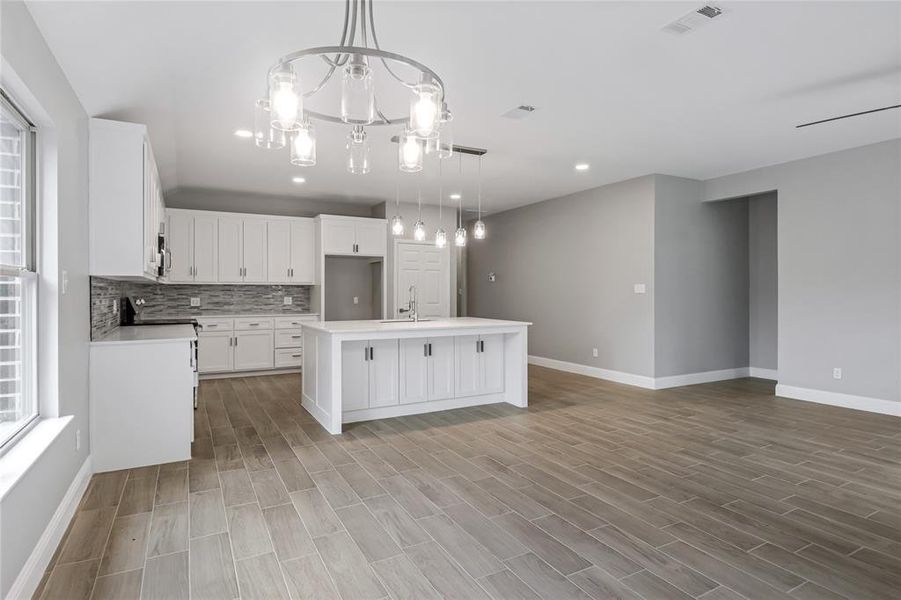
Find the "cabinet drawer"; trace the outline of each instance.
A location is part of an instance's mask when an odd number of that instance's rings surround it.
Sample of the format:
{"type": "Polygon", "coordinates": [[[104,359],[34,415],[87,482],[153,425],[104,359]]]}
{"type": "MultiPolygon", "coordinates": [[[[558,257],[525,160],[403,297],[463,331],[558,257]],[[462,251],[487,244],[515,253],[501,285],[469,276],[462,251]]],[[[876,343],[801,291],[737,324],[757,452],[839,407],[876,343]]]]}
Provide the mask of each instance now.
{"type": "Polygon", "coordinates": [[[276,348],[294,348],[302,346],[302,329],[292,329],[290,330],[276,330],[275,344],[276,348]]]}
{"type": "Polygon", "coordinates": [[[235,331],[273,330],[273,318],[236,318],[234,322],[235,331]]]}
{"type": "Polygon", "coordinates": [[[196,319],[202,327],[201,332],[232,331],[234,327],[234,320],[225,318],[216,318],[205,317],[196,319]]]}
{"type": "Polygon", "coordinates": [[[275,349],[275,368],[298,367],[302,366],[302,350],[299,348],[295,348],[291,349],[275,349]]]}
{"type": "Polygon", "coordinates": [[[319,320],[317,315],[299,315],[297,316],[281,317],[277,317],[274,319],[275,323],[275,329],[293,329],[301,327],[302,324],[308,322],[315,322],[319,320]]]}

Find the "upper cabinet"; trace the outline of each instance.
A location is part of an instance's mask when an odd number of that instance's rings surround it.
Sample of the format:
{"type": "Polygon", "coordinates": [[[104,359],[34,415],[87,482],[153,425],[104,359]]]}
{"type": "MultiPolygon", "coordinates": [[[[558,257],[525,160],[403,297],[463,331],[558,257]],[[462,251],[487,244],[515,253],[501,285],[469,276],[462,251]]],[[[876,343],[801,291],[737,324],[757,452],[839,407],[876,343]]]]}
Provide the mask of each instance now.
{"type": "Polygon", "coordinates": [[[218,283],[267,283],[267,242],[266,221],[259,218],[230,217],[220,216],[218,220],[218,283]]]}
{"type": "Polygon", "coordinates": [[[158,174],[145,125],[91,118],[89,126],[89,179],[90,275],[121,279],[158,279],[162,259],[158,244],[163,216],[163,194],[158,174]]]}
{"type": "Polygon", "coordinates": [[[190,211],[169,210],[167,214],[167,224],[165,230],[164,277],[166,281],[176,283],[214,283],[218,281],[218,219],[214,216],[205,215],[190,211]]]}
{"type": "Polygon", "coordinates": [[[387,223],[384,219],[380,219],[326,215],[319,215],[322,254],[327,255],[371,256],[376,257],[385,256],[387,249],[387,223]]]}
{"type": "Polygon", "coordinates": [[[268,281],[274,283],[299,284],[315,284],[315,232],[313,219],[305,218],[294,218],[267,221],[268,243],[268,281]]]}

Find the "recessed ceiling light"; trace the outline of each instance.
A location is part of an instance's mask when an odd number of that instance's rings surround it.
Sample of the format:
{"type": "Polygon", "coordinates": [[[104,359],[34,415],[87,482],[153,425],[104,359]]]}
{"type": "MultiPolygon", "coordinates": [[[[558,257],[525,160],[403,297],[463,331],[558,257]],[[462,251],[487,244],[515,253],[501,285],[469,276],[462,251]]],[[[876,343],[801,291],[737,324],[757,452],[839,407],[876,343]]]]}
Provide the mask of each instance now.
{"type": "Polygon", "coordinates": [[[457,200],[461,199],[461,194],[459,193],[454,193],[450,194],[449,198],[453,200],[457,200]]]}
{"type": "Polygon", "coordinates": [[[243,129],[239,129],[234,132],[234,135],[240,138],[249,138],[253,137],[253,133],[249,130],[243,129]]]}
{"type": "Polygon", "coordinates": [[[583,172],[589,170],[590,166],[588,163],[577,163],[574,168],[577,171],[583,172]]]}
{"type": "Polygon", "coordinates": [[[292,182],[296,183],[297,184],[302,184],[306,182],[305,178],[301,176],[296,176],[292,178],[292,182]]]}

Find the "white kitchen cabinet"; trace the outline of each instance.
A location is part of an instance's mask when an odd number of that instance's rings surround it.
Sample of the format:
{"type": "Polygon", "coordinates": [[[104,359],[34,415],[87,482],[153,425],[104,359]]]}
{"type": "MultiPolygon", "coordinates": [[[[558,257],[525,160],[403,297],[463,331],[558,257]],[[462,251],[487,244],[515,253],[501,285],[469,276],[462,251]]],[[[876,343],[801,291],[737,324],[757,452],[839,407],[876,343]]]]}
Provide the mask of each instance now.
{"type": "Polygon", "coordinates": [[[369,346],[367,341],[344,342],[341,349],[342,359],[342,408],[345,412],[369,408],[369,346]]]}
{"type": "Polygon", "coordinates": [[[333,255],[385,256],[387,248],[387,222],[383,219],[375,219],[356,217],[344,217],[329,215],[319,216],[322,254],[333,255]]]}
{"type": "Polygon", "coordinates": [[[382,256],[386,254],[387,244],[387,229],[385,221],[380,220],[361,220],[356,222],[355,231],[355,236],[357,247],[356,253],[365,256],[382,256]]]}
{"type": "Polygon", "coordinates": [[[268,269],[268,281],[273,283],[310,284],[315,283],[315,231],[313,219],[299,218],[297,219],[272,220],[267,222],[268,238],[267,247],[268,269]]]}
{"type": "Polygon", "coordinates": [[[214,331],[212,332],[199,332],[198,337],[198,373],[206,373],[225,372],[234,370],[233,335],[232,331],[214,331]]]}
{"type": "Polygon", "coordinates": [[[270,369],[274,368],[274,344],[272,331],[236,331],[234,335],[234,369],[238,371],[249,370],[270,369]]]}
{"type": "Polygon", "coordinates": [[[355,254],[356,244],[356,225],[352,220],[342,219],[323,218],[321,222],[322,250],[325,255],[351,255],[355,254]]]}
{"type": "Polygon", "coordinates": [[[342,344],[342,383],[343,411],[348,411],[389,406],[398,404],[398,340],[384,340],[359,341],[342,344]]]}
{"type": "Polygon", "coordinates": [[[399,403],[404,404],[453,398],[455,393],[455,381],[454,376],[455,368],[454,337],[437,337],[435,338],[412,338],[399,340],[399,403]]]}
{"type": "Polygon", "coordinates": [[[369,404],[370,408],[389,406],[398,404],[398,340],[374,340],[370,342],[369,365],[369,404]]]}
{"type": "Polygon", "coordinates": [[[217,243],[218,253],[218,272],[217,281],[221,283],[243,283],[243,220],[239,218],[225,217],[219,217],[217,225],[218,231],[218,239],[217,243]]]}
{"type": "Polygon", "coordinates": [[[243,252],[243,282],[248,283],[263,283],[267,281],[267,230],[265,221],[256,219],[244,219],[243,224],[242,248],[243,252]]]}
{"type": "Polygon", "coordinates": [[[428,400],[439,400],[453,398],[455,394],[455,337],[437,337],[429,339],[428,388],[428,400]]]}
{"type": "Polygon", "coordinates": [[[505,378],[504,373],[504,336],[500,334],[480,335],[480,350],[482,371],[480,380],[482,393],[498,393],[503,391],[505,378]]]}
{"type": "Polygon", "coordinates": [[[216,282],[218,277],[218,223],[215,216],[195,215],[193,221],[193,276],[195,282],[212,283],[216,282]]]}
{"type": "Polygon", "coordinates": [[[218,255],[217,242],[218,236],[217,221],[215,217],[205,216],[186,211],[170,210],[167,216],[165,270],[166,281],[173,283],[212,283],[217,281],[217,269],[218,255]]]}
{"type": "Polygon", "coordinates": [[[267,245],[268,267],[268,281],[274,283],[290,283],[291,253],[291,222],[283,220],[279,221],[269,221],[267,225],[268,237],[267,245]]]}
{"type": "Polygon", "coordinates": [[[476,336],[457,336],[456,341],[455,354],[456,358],[455,373],[455,396],[461,397],[503,392],[504,386],[504,345],[503,334],[490,335],[476,336]]]}

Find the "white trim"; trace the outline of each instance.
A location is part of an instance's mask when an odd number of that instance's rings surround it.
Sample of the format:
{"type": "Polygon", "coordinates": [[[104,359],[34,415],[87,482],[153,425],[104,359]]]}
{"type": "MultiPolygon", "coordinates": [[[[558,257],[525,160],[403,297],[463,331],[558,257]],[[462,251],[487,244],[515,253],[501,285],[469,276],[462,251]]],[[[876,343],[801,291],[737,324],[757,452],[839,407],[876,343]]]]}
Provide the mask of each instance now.
{"type": "Polygon", "coordinates": [[[7,600],[32,597],[39,584],[50,561],[77,509],[82,497],[86,490],[93,471],[91,457],[88,456],[76,474],[67,491],[28,559],[7,594],[7,600]]]}
{"type": "Polygon", "coordinates": [[[301,373],[301,368],[283,368],[279,369],[260,370],[248,371],[237,371],[215,372],[199,374],[198,377],[200,381],[214,379],[220,379],[244,377],[264,376],[301,373]]]}
{"type": "Polygon", "coordinates": [[[529,355],[528,362],[535,365],[596,378],[648,389],[655,389],[655,383],[654,378],[624,372],[616,371],[569,362],[537,356],[529,355]]]}
{"type": "Polygon", "coordinates": [[[778,381],[778,369],[771,369],[755,367],[749,367],[749,376],[756,378],[778,381]]]}
{"type": "Polygon", "coordinates": [[[777,384],[775,394],[781,397],[817,403],[895,416],[901,416],[901,402],[820,390],[777,384]]]}
{"type": "Polygon", "coordinates": [[[654,389],[663,389],[735,379],[749,377],[749,367],[738,368],[710,371],[684,374],[671,376],[658,377],[654,379],[654,389]]]}
{"type": "Polygon", "coordinates": [[[504,392],[495,394],[480,395],[422,402],[356,410],[344,412],[342,416],[342,423],[348,423],[381,419],[455,409],[459,408],[507,402],[504,392]]]}

